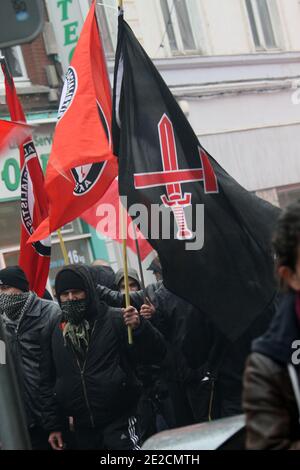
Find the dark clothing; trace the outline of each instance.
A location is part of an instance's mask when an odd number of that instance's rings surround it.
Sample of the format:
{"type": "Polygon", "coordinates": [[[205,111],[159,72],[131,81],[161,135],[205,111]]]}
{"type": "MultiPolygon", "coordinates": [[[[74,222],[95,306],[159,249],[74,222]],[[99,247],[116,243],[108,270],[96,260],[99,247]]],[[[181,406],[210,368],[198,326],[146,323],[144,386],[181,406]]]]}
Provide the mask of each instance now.
{"type": "Polygon", "coordinates": [[[43,299],[51,301],[53,301],[53,298],[49,291],[48,291],[46,288],[43,296],[43,299]]]}
{"type": "MultiPolygon", "coordinates": [[[[300,329],[295,310],[295,294],[287,294],[282,298],[276,315],[269,329],[265,335],[253,343],[251,355],[247,363],[244,379],[243,405],[246,415],[247,438],[246,443],[246,448],[261,450],[295,449],[300,450],[300,436],[299,413],[295,397],[295,392],[292,386],[288,367],[293,368],[291,364],[292,355],[294,351],[292,347],[294,341],[300,338],[300,329]]],[[[294,369],[299,379],[299,366],[294,369]]]]}
{"type": "MultiPolygon", "coordinates": [[[[162,281],[147,287],[147,295],[157,310],[151,321],[163,334],[167,341],[168,353],[162,365],[162,376],[166,380],[175,415],[176,425],[181,426],[241,414],[242,380],[246,359],[250,351],[252,340],[262,334],[268,327],[274,312],[274,303],[264,312],[238,341],[232,343],[220,333],[201,311],[166,289],[162,281]]],[[[101,298],[111,305],[118,306],[122,305],[124,299],[123,295],[98,285],[97,290],[101,298]]],[[[144,291],[130,292],[131,302],[139,309],[144,302],[144,291]]]]}
{"type": "Polygon", "coordinates": [[[108,288],[113,289],[116,287],[115,284],[115,274],[112,268],[108,266],[90,266],[89,268],[93,278],[96,287],[99,284],[107,287],[108,288]]]}
{"type": "Polygon", "coordinates": [[[4,317],[3,319],[10,349],[15,366],[26,413],[28,427],[31,428],[41,426],[41,397],[40,393],[41,381],[41,362],[42,350],[50,347],[51,336],[57,319],[60,313],[58,305],[53,302],[42,300],[32,293],[32,301],[20,322],[18,326],[13,322],[4,317]]]}
{"type": "Polygon", "coordinates": [[[57,411],[58,403],[64,415],[74,417],[75,429],[88,428],[98,428],[102,429],[136,406],[140,391],[140,385],[134,373],[134,367],[139,363],[161,362],[165,353],[165,345],[161,334],[148,322],[142,321],[140,327],[133,331],[133,345],[128,346],[127,330],[124,324],[122,312],[117,309],[110,308],[105,304],[98,301],[93,281],[88,268],[84,266],[77,266],[66,269],[75,269],[85,282],[85,289],[90,310],[87,316],[90,324],[90,335],[89,344],[84,358],[79,358],[69,341],[65,345],[59,320],[53,332],[50,351],[45,351],[44,378],[44,411],[43,415],[45,428],[49,431],[57,431],[61,429],[57,411]],[[52,389],[55,384],[55,400],[52,389]]]}
{"type": "Polygon", "coordinates": [[[252,351],[264,355],[277,362],[283,364],[289,363],[291,359],[291,344],[300,337],[300,331],[299,324],[295,310],[296,296],[292,293],[282,296],[279,307],[269,328],[264,335],[253,342],[252,351]]]}
{"type": "MultiPolygon", "coordinates": [[[[118,291],[113,290],[109,288],[104,285],[98,284],[96,289],[100,300],[106,303],[110,306],[119,308],[125,306],[125,294],[122,294],[118,291]]],[[[146,287],[145,294],[156,307],[156,296],[157,291],[161,289],[165,289],[161,280],[158,283],[152,284],[146,287]]],[[[130,292],[131,304],[138,309],[145,303],[145,297],[144,292],[145,291],[141,290],[136,292],[130,292]]]]}
{"type": "Polygon", "coordinates": [[[32,451],[33,450],[51,450],[51,447],[48,441],[48,433],[40,426],[35,426],[29,429],[29,433],[31,444],[32,451]]]}
{"type": "Polygon", "coordinates": [[[92,429],[78,427],[75,432],[76,448],[80,450],[119,450],[123,451],[132,450],[140,450],[139,441],[139,432],[137,428],[137,420],[135,416],[127,413],[126,414],[116,419],[105,426],[92,429]]]}
{"type": "Polygon", "coordinates": [[[202,396],[199,411],[199,418],[204,411],[202,420],[215,419],[236,415],[242,413],[242,379],[247,358],[251,349],[252,341],[266,331],[274,314],[276,303],[272,302],[266,311],[262,313],[241,338],[234,342],[230,341],[215,328],[200,311],[195,310],[191,316],[183,343],[183,350],[189,364],[202,379],[197,385],[198,391],[198,396],[202,396]]]}

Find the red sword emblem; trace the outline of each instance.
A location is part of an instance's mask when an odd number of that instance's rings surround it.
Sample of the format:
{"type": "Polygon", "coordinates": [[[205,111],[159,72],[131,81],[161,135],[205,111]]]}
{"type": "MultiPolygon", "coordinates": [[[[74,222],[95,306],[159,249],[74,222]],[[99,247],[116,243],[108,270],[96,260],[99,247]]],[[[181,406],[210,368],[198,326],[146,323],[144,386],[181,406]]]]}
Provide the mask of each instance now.
{"type": "Polygon", "coordinates": [[[172,123],[165,113],[158,125],[158,129],[160,140],[163,168],[163,172],[158,172],[138,174],[134,175],[135,189],[143,189],[161,186],[166,186],[166,191],[167,195],[162,195],[161,199],[164,205],[172,209],[178,228],[177,238],[180,240],[187,240],[193,238],[193,234],[187,225],[184,208],[190,206],[192,201],[192,197],[191,193],[182,193],[182,183],[205,181],[204,182],[205,193],[218,193],[218,187],[217,179],[206,152],[199,146],[200,159],[202,164],[202,168],[183,170],[179,169],[174,131],[172,123]]]}

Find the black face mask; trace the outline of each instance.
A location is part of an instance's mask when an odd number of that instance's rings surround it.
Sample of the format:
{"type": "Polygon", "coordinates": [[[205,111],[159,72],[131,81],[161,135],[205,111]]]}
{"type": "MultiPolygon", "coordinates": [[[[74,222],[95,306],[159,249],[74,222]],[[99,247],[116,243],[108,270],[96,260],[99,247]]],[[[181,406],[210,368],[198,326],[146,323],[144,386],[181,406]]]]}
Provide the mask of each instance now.
{"type": "Polygon", "coordinates": [[[31,293],[29,292],[25,292],[20,294],[10,294],[0,293],[0,312],[5,314],[8,319],[12,321],[16,321],[20,318],[23,313],[27,303],[29,300],[31,293]]]}
{"type": "Polygon", "coordinates": [[[87,304],[86,299],[81,299],[83,300],[76,300],[68,301],[61,303],[61,308],[63,315],[63,319],[64,321],[73,325],[77,326],[83,322],[85,318],[87,311],[87,304]]]}

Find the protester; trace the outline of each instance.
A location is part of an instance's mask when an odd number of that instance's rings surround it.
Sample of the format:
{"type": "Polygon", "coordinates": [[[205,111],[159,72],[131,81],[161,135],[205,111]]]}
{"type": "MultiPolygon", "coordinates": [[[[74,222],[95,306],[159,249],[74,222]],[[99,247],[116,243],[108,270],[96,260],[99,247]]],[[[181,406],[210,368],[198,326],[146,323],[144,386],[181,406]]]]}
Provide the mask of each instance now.
{"type": "Polygon", "coordinates": [[[25,274],[19,266],[13,266],[0,270],[0,311],[8,340],[24,404],[31,443],[33,449],[49,449],[47,436],[42,427],[40,386],[41,382],[41,361],[42,347],[50,349],[50,339],[56,321],[60,313],[60,309],[54,302],[41,299],[29,290],[29,284],[25,274]]]}
{"type": "MultiPolygon", "coordinates": [[[[130,292],[139,291],[141,288],[140,280],[138,274],[136,270],[132,268],[128,268],[128,280],[129,290],[130,292]]],[[[117,290],[123,293],[125,292],[124,270],[125,269],[121,269],[116,273],[115,282],[116,282],[117,290]]]]}
{"type": "MultiPolygon", "coordinates": [[[[171,411],[168,405],[167,420],[171,427],[179,427],[220,418],[233,416],[242,413],[242,380],[246,360],[250,350],[252,340],[262,334],[267,329],[274,312],[273,304],[261,314],[253,324],[245,332],[240,339],[234,342],[229,341],[201,311],[170,291],[160,282],[146,286],[146,297],[151,299],[151,309],[145,302],[145,291],[135,291],[130,293],[131,303],[139,310],[141,315],[148,319],[155,325],[164,336],[168,349],[167,355],[162,365],[162,375],[172,402],[171,411]]],[[[97,292],[102,300],[113,306],[120,306],[124,304],[124,296],[98,285],[97,292]]],[[[156,257],[154,269],[160,270],[159,259],[156,257]]]]}
{"type": "MultiPolygon", "coordinates": [[[[137,376],[141,382],[142,386],[142,390],[137,410],[138,417],[140,422],[141,440],[143,442],[153,435],[160,431],[167,429],[173,424],[165,416],[165,401],[168,395],[168,392],[163,380],[161,367],[154,364],[149,365],[141,365],[137,367],[136,372],[137,376]]],[[[154,306],[144,292],[141,298],[141,304],[139,308],[140,315],[146,320],[151,320],[156,310],[154,306]]],[[[129,290],[132,293],[141,291],[141,282],[136,270],[129,268],[128,272],[129,290]]],[[[124,294],[125,290],[124,274],[124,270],[120,269],[116,275],[116,284],[120,293],[124,294]]],[[[123,295],[119,297],[119,305],[122,305],[123,295]]]]}
{"type": "Polygon", "coordinates": [[[64,268],[56,275],[55,288],[62,311],[62,316],[58,321],[52,335],[51,350],[45,351],[44,358],[43,409],[44,427],[50,433],[49,441],[53,449],[62,449],[64,445],[62,427],[58,411],[58,405],[65,416],[73,416],[76,440],[78,449],[134,450],[139,448],[139,433],[137,428],[136,409],[140,393],[140,385],[133,371],[138,363],[158,363],[164,358],[165,346],[162,336],[152,325],[141,318],[135,308],[113,309],[98,301],[92,276],[88,267],[76,265],[64,268]],[[133,345],[129,346],[126,327],[132,327],[133,345]]]}
{"type": "Polygon", "coordinates": [[[102,285],[110,289],[114,289],[116,288],[115,281],[115,273],[111,267],[99,264],[92,264],[94,265],[90,266],[90,271],[92,276],[94,280],[95,286],[100,285],[102,285]]]}
{"type": "Polygon", "coordinates": [[[264,450],[285,450],[289,449],[300,450],[300,443],[299,406],[300,402],[299,371],[300,305],[300,200],[286,209],[280,218],[273,240],[277,264],[277,274],[281,285],[282,297],[275,317],[267,333],[253,343],[252,352],[247,364],[244,380],[243,404],[246,415],[247,432],[246,445],[247,449],[264,450]]]}

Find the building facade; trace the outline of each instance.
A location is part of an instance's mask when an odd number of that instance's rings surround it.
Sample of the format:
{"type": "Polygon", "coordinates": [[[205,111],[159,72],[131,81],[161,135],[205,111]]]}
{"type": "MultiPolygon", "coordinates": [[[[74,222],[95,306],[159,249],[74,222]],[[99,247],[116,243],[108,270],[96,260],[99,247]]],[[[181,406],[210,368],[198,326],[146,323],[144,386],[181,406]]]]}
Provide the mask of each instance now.
{"type": "MultiPolygon", "coordinates": [[[[244,187],[275,204],[283,207],[300,196],[300,35],[298,26],[300,22],[300,4],[297,0],[124,0],[125,17],[169,86],[185,112],[201,142],[219,163],[244,187]]],[[[2,51],[7,58],[14,76],[29,122],[39,124],[34,138],[44,168],[46,166],[50,151],[63,75],[70,61],[91,2],[87,0],[45,0],[45,25],[43,33],[31,44],[2,51]]],[[[18,163],[18,149],[11,149],[0,162],[0,266],[16,262],[18,254],[19,220],[18,211],[20,171],[18,163]]],[[[110,241],[100,240],[92,228],[78,220],[62,229],[71,262],[90,262],[97,257],[108,260],[115,269],[121,266],[121,251],[119,245],[110,241]]],[[[110,74],[112,79],[117,33],[117,0],[97,0],[97,12],[110,74]]],[[[64,262],[54,233],[51,278],[64,262]]],[[[7,117],[2,77],[0,75],[0,116],[7,117]]],[[[130,264],[136,268],[136,258],[129,254],[130,264]]]]}
{"type": "Polygon", "coordinates": [[[154,0],[150,2],[143,0],[125,1],[125,10],[130,23],[172,91],[182,106],[201,142],[213,156],[240,184],[277,205],[283,206],[300,197],[300,37],[298,26],[300,19],[300,5],[298,0],[154,0]]]}

